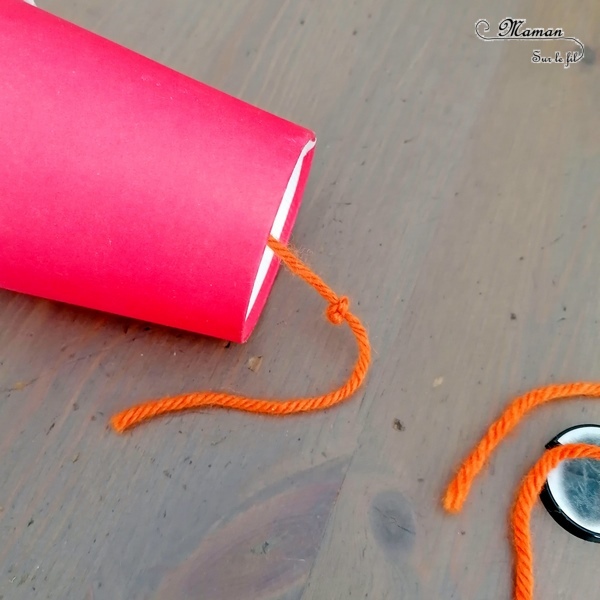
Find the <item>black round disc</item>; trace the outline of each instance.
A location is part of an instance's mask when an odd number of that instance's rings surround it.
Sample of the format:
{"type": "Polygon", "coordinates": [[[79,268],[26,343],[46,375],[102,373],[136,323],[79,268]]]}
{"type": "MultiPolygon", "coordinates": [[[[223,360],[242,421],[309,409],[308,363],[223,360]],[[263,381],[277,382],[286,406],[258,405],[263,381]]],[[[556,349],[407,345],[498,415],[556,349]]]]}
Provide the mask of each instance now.
{"type": "MultiPolygon", "coordinates": [[[[592,459],[577,459],[563,462],[549,474],[541,495],[542,502],[555,521],[570,533],[586,541],[600,543],[600,461],[592,459]]],[[[547,449],[569,443],[582,443],[600,446],[600,425],[588,424],[571,427],[559,434],[546,445],[547,449]]]]}

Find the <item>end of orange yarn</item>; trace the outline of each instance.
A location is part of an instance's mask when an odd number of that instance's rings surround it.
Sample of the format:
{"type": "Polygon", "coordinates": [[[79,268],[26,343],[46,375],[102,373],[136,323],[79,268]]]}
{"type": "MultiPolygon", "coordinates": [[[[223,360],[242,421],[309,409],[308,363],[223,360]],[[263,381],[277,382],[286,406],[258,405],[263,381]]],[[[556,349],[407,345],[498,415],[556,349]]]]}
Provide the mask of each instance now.
{"type": "Polygon", "coordinates": [[[463,493],[458,488],[454,480],[449,486],[443,498],[443,506],[447,513],[456,514],[460,512],[464,504],[465,498],[463,493]]]}
{"type": "Polygon", "coordinates": [[[122,419],[120,418],[120,414],[118,414],[113,416],[110,420],[110,424],[115,432],[122,434],[126,431],[127,427],[122,423],[122,419]]]}

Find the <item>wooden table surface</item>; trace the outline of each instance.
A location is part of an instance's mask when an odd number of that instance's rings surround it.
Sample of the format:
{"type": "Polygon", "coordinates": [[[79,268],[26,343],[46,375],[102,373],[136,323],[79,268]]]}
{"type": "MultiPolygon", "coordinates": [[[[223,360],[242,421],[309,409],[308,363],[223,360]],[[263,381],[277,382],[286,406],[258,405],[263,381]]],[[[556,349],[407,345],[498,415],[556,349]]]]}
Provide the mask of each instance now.
{"type": "MultiPolygon", "coordinates": [[[[446,515],[439,504],[443,489],[455,467],[513,395],[550,382],[600,378],[600,234],[600,77],[593,50],[600,35],[600,5],[592,0],[574,4],[526,0],[445,3],[415,0],[252,0],[38,0],[44,8],[207,83],[316,131],[320,142],[293,239],[313,267],[339,292],[349,294],[358,315],[368,324],[376,357],[366,386],[349,402],[326,412],[280,419],[214,410],[162,419],[118,437],[106,425],[111,413],[143,399],[190,390],[223,389],[266,396],[318,393],[344,381],[356,354],[351,335],[326,323],[323,302],[306,286],[282,270],[256,331],[246,345],[225,347],[224,342],[0,291],[0,598],[80,600],[335,600],[343,598],[473,600],[511,598],[512,561],[506,519],[518,481],[556,433],[573,424],[600,421],[600,408],[594,400],[565,402],[536,411],[495,455],[460,516],[446,515]],[[475,36],[474,23],[484,17],[495,27],[506,16],[526,19],[529,26],[562,28],[589,46],[585,61],[573,66],[531,64],[532,41],[484,43],[475,36]],[[248,369],[249,358],[262,356],[260,370],[248,369]]],[[[539,505],[533,520],[538,599],[597,598],[599,547],[569,536],[539,505]]],[[[567,50],[565,42],[543,42],[544,51],[567,50]]]]}

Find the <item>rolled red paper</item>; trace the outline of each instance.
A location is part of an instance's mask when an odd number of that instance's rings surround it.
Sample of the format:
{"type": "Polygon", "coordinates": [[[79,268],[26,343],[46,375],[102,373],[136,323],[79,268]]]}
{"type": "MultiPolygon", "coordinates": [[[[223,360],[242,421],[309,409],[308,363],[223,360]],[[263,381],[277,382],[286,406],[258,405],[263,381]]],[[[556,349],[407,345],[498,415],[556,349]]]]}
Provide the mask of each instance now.
{"type": "Polygon", "coordinates": [[[316,139],[312,132],[194,80],[20,0],[0,0],[0,287],[19,292],[239,342],[246,341],[258,320],[274,280],[279,263],[267,245],[269,234],[287,243],[300,204],[316,139]]]}

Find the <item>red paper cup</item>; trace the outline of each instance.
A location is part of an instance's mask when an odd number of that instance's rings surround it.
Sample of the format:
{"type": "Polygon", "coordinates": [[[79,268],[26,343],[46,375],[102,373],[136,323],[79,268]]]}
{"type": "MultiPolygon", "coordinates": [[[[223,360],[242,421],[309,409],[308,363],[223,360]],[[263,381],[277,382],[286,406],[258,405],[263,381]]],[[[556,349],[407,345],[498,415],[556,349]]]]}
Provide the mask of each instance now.
{"type": "Polygon", "coordinates": [[[0,1],[0,286],[11,290],[239,342],[246,341],[257,322],[277,272],[278,262],[266,244],[270,234],[287,243],[300,204],[316,142],[314,133],[196,81],[19,0],[0,1]]]}

